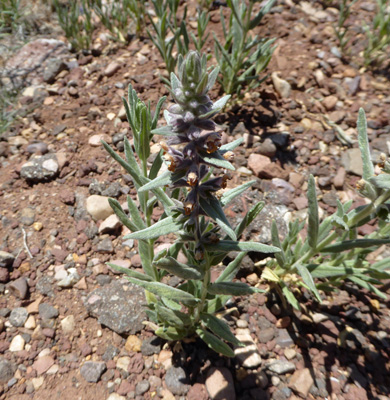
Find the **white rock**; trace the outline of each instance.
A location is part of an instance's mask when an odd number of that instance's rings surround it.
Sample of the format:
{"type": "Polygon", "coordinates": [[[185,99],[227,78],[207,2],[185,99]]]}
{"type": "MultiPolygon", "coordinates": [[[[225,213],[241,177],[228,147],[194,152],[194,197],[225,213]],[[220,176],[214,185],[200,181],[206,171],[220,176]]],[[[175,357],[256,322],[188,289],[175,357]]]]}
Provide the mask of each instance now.
{"type": "Polygon", "coordinates": [[[36,328],[36,324],[35,317],[32,315],[30,315],[23,326],[27,329],[34,329],[36,328]]]}
{"type": "MultiPolygon", "coordinates": [[[[106,134],[98,134],[91,136],[88,141],[89,146],[98,147],[102,146],[101,140],[103,140],[108,143],[111,143],[111,137],[106,134]]],[[[115,115],[114,116],[115,118],[115,115]]]]}
{"type": "Polygon", "coordinates": [[[115,214],[111,214],[113,215],[108,216],[101,224],[99,227],[99,233],[105,233],[109,232],[114,231],[120,228],[121,224],[121,223],[118,218],[115,214]]]}
{"type": "Polygon", "coordinates": [[[59,365],[55,364],[51,366],[46,372],[46,374],[51,375],[53,375],[57,373],[59,369],[59,365]]]}
{"type": "Polygon", "coordinates": [[[91,195],[93,196],[89,196],[86,202],[86,208],[89,214],[96,220],[105,220],[106,218],[114,213],[108,201],[108,197],[96,195],[91,195]]]}
{"type": "Polygon", "coordinates": [[[112,393],[107,399],[108,400],[126,400],[126,398],[125,397],[120,395],[116,393],[112,393]]]}
{"type": "Polygon", "coordinates": [[[130,357],[124,356],[123,357],[119,357],[117,361],[116,366],[118,369],[122,369],[126,371],[130,363],[130,357]]]}
{"type": "Polygon", "coordinates": [[[54,267],[55,272],[54,279],[58,281],[65,279],[68,275],[67,271],[65,269],[65,265],[62,264],[54,267]]]}
{"type": "Polygon", "coordinates": [[[21,351],[23,350],[25,345],[25,341],[23,337],[20,335],[16,335],[12,340],[10,344],[9,351],[14,352],[21,351]]]}
{"type": "Polygon", "coordinates": [[[273,72],[271,76],[274,87],[278,94],[283,98],[287,98],[290,96],[291,90],[291,86],[287,81],[280,78],[278,76],[277,72],[273,72]]]}
{"type": "Polygon", "coordinates": [[[68,288],[72,287],[80,280],[80,276],[78,275],[77,270],[76,268],[70,268],[66,271],[68,272],[68,276],[62,280],[57,283],[58,286],[64,288],[68,288]]]}
{"type": "Polygon", "coordinates": [[[37,390],[41,387],[44,382],[44,378],[42,375],[41,377],[33,378],[32,379],[32,383],[35,390],[37,390]]]}
{"type": "Polygon", "coordinates": [[[237,329],[236,337],[240,341],[246,346],[244,347],[237,347],[234,352],[237,359],[239,360],[243,367],[248,368],[254,368],[260,365],[262,360],[255,343],[252,338],[248,329],[237,329]]]}
{"type": "Polygon", "coordinates": [[[70,334],[74,332],[75,326],[75,319],[73,315],[69,315],[61,321],[61,325],[62,329],[65,334],[70,334]]]}
{"type": "Polygon", "coordinates": [[[53,159],[48,159],[44,161],[43,160],[42,167],[45,169],[54,173],[55,173],[58,171],[59,167],[58,163],[53,159]]]}

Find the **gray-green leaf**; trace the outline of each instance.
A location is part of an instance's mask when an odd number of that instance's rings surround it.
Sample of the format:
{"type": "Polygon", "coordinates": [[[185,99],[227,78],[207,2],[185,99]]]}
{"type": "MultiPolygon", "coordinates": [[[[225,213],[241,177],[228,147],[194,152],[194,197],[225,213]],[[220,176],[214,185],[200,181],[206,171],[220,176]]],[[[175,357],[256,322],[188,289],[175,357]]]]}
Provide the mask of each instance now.
{"type": "Polygon", "coordinates": [[[211,314],[201,314],[200,319],[206,326],[209,329],[216,335],[229,342],[237,346],[242,346],[243,344],[234,336],[229,327],[228,324],[221,319],[211,314]]]}
{"type": "Polygon", "coordinates": [[[309,209],[308,210],[308,231],[307,235],[309,244],[312,249],[316,248],[318,236],[319,226],[319,220],[317,199],[315,183],[313,175],[310,175],[308,183],[308,191],[307,193],[309,209]]]}
{"type": "Polygon", "coordinates": [[[371,158],[367,133],[367,125],[366,116],[363,108],[360,108],[358,118],[357,124],[358,136],[359,147],[361,152],[363,165],[363,179],[368,180],[374,175],[374,167],[371,158]]]}

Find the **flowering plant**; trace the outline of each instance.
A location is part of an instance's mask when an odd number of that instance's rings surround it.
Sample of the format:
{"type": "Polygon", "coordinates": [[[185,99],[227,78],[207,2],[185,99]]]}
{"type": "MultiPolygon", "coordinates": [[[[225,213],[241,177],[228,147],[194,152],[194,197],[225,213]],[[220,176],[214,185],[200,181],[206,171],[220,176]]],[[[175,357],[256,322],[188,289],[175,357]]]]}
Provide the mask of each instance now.
{"type": "Polygon", "coordinates": [[[233,356],[234,352],[226,342],[236,345],[240,345],[226,323],[215,315],[229,298],[253,293],[259,290],[241,282],[232,282],[247,251],[267,253],[279,252],[279,248],[254,242],[242,242],[238,241],[244,230],[261,211],[263,203],[256,204],[235,228],[231,226],[222,208],[252,185],[252,181],[230,190],[226,190],[227,171],[235,169],[230,162],[233,158],[233,151],[242,141],[238,140],[221,146],[221,133],[212,118],[224,107],[230,96],[225,96],[215,102],[211,101],[208,92],[214,84],[219,71],[217,67],[208,74],[206,64],[206,56],[191,50],[185,58],[178,56],[178,76],[171,72],[171,95],[176,103],[163,113],[168,125],[156,129],[156,123],[163,99],[159,102],[155,116],[151,118],[150,108],[140,101],[133,90],[129,89],[129,101],[125,103],[128,119],[134,135],[134,147],[140,160],[141,168],[129,142],[125,140],[125,161],[104,142],[105,148],[130,174],[136,187],[141,211],[128,195],[129,216],[115,199],[110,199],[110,203],[118,217],[132,232],[126,239],[137,239],[144,273],[111,265],[127,275],[129,281],[145,288],[148,305],[147,313],[157,335],[168,340],[178,340],[196,333],[214,350],[227,356],[233,356]],[[147,163],[150,153],[150,140],[155,133],[166,138],[161,144],[162,149],[148,171],[147,163]],[[230,251],[239,251],[238,255],[224,270],[215,282],[211,282],[211,269],[221,263],[230,251]],[[176,239],[170,247],[154,254],[155,239],[174,232],[176,239]],[[159,202],[165,210],[158,222],[152,224],[151,214],[159,202]],[[167,274],[176,275],[181,283],[174,287],[163,283],[167,274]],[[179,253],[183,255],[186,261],[178,260],[179,253]],[[167,171],[159,173],[165,163],[167,171]],[[213,174],[215,168],[222,172],[213,174]]]}

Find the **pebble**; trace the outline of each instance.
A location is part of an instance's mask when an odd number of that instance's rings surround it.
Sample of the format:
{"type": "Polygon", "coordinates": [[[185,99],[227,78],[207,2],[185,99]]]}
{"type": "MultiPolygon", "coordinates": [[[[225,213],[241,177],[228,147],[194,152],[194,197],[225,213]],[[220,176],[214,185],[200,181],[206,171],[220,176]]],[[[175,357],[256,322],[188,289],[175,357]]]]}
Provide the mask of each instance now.
{"type": "Polygon", "coordinates": [[[12,310],[10,315],[9,318],[10,323],[15,327],[23,327],[28,317],[28,312],[26,308],[21,307],[17,307],[12,310]]]}
{"type": "Polygon", "coordinates": [[[61,325],[62,329],[65,334],[71,334],[75,332],[75,319],[73,315],[69,315],[61,321],[61,325]]]}
{"type": "Polygon", "coordinates": [[[248,167],[253,171],[255,175],[260,177],[266,166],[270,165],[271,164],[271,160],[267,157],[263,155],[259,154],[251,153],[248,159],[248,167]]]}
{"type": "Polygon", "coordinates": [[[36,371],[38,375],[41,375],[47,371],[52,367],[54,363],[54,359],[49,355],[44,355],[44,356],[37,358],[37,360],[33,363],[33,367],[36,371]]]}
{"type": "Polygon", "coordinates": [[[272,372],[277,373],[275,374],[281,375],[295,371],[296,367],[294,363],[288,361],[280,360],[275,360],[267,365],[267,368],[272,372]]]}
{"type": "Polygon", "coordinates": [[[141,348],[141,350],[142,354],[146,356],[150,356],[154,354],[159,354],[161,350],[161,339],[158,337],[154,336],[146,338],[142,343],[141,348]]]}
{"type": "Polygon", "coordinates": [[[260,144],[256,151],[260,154],[268,157],[271,158],[275,156],[277,150],[276,146],[273,141],[269,138],[266,138],[263,143],[260,144]]]}
{"type": "Polygon", "coordinates": [[[287,98],[290,96],[291,92],[291,85],[287,81],[280,78],[278,76],[277,72],[273,72],[271,76],[274,87],[277,93],[283,98],[287,98]]]}
{"type": "Polygon", "coordinates": [[[101,140],[102,142],[102,140],[106,142],[107,143],[111,143],[111,137],[106,134],[98,134],[90,137],[88,141],[88,144],[93,147],[98,147],[102,146],[101,140]]]}
{"type": "Polygon", "coordinates": [[[189,385],[186,384],[187,379],[185,371],[182,367],[177,367],[171,366],[167,371],[165,378],[165,382],[167,387],[173,394],[178,395],[185,395],[189,389],[189,385]]]}
{"type": "Polygon", "coordinates": [[[116,72],[118,72],[121,67],[121,65],[116,62],[113,61],[105,68],[104,73],[105,76],[109,77],[113,76],[116,72]]]}
{"type": "Polygon", "coordinates": [[[87,382],[95,383],[98,382],[102,374],[105,372],[106,368],[106,364],[103,362],[87,361],[81,366],[80,371],[81,374],[87,382]]]}
{"type": "Polygon", "coordinates": [[[101,253],[111,253],[115,250],[114,249],[111,239],[108,237],[98,243],[97,247],[97,251],[101,253]]]}
{"type": "Polygon", "coordinates": [[[130,357],[126,356],[122,356],[124,357],[119,357],[116,364],[116,368],[125,370],[126,372],[130,364],[130,357]]]}
{"type": "Polygon", "coordinates": [[[32,208],[28,207],[22,209],[21,214],[20,221],[23,225],[27,226],[31,226],[35,221],[35,212],[32,208]]]}
{"type": "Polygon", "coordinates": [[[284,350],[284,354],[287,359],[287,360],[291,360],[291,359],[295,358],[296,354],[297,354],[295,350],[294,349],[290,349],[288,348],[284,350]]]}
{"type": "Polygon", "coordinates": [[[119,219],[115,214],[111,214],[113,215],[108,216],[101,224],[99,227],[99,233],[107,233],[118,230],[122,225],[122,224],[119,219]]]}
{"type": "Polygon", "coordinates": [[[135,389],[135,394],[139,396],[140,396],[148,391],[150,387],[150,384],[148,380],[143,380],[139,382],[138,382],[135,389]]]}
{"type": "Polygon", "coordinates": [[[89,214],[96,220],[104,220],[108,217],[114,213],[108,201],[108,197],[97,195],[92,195],[87,198],[86,204],[86,208],[89,214]]]}
{"type": "Polygon", "coordinates": [[[25,277],[21,277],[14,281],[9,284],[9,287],[12,293],[17,297],[23,300],[27,298],[28,294],[28,287],[27,280],[25,277]]]}
{"type": "Polygon", "coordinates": [[[46,143],[42,142],[35,142],[37,143],[32,143],[27,146],[26,151],[31,154],[38,154],[43,155],[47,153],[48,151],[48,146],[46,143]]]}
{"type": "Polygon", "coordinates": [[[9,347],[9,351],[14,352],[16,352],[24,350],[25,343],[25,339],[20,335],[16,335],[12,340],[9,347]]]}
{"type": "Polygon", "coordinates": [[[284,348],[289,347],[294,344],[294,342],[289,333],[287,330],[288,329],[279,329],[278,332],[278,337],[276,338],[276,342],[280,347],[284,348]]]}
{"type": "Polygon", "coordinates": [[[44,320],[48,320],[50,319],[57,318],[59,314],[58,310],[54,307],[51,305],[47,303],[41,303],[38,308],[40,317],[44,320]]]}
{"type": "Polygon", "coordinates": [[[142,341],[140,340],[138,336],[134,335],[130,335],[127,339],[125,345],[125,350],[129,352],[140,352],[141,350],[142,341]]]}
{"type": "Polygon", "coordinates": [[[15,257],[10,253],[4,251],[0,251],[0,268],[7,268],[11,267],[14,261],[15,257]]]}
{"type": "Polygon", "coordinates": [[[58,282],[57,285],[62,288],[70,288],[74,286],[80,279],[80,277],[78,273],[76,268],[70,268],[67,270],[68,274],[64,279],[63,279],[58,282]]]}
{"type": "Polygon", "coordinates": [[[112,393],[107,399],[108,400],[126,400],[126,397],[120,395],[116,393],[112,393]]]}
{"type": "Polygon", "coordinates": [[[0,359],[0,383],[7,383],[13,377],[14,373],[14,370],[17,368],[11,362],[5,359],[1,358],[0,359]]]}
{"type": "Polygon", "coordinates": [[[212,400],[236,400],[235,388],[233,378],[231,372],[226,368],[222,367],[218,368],[213,367],[208,371],[205,383],[207,391],[211,399],[212,400]]]}
{"type": "Polygon", "coordinates": [[[358,176],[362,176],[363,172],[363,163],[362,161],[360,149],[356,148],[350,148],[352,149],[348,149],[343,152],[341,157],[341,161],[346,171],[358,176]]]}
{"type": "Polygon", "coordinates": [[[30,315],[27,319],[24,325],[25,328],[28,329],[34,329],[36,328],[36,324],[35,317],[32,315],[30,315]]]}
{"type": "Polygon", "coordinates": [[[309,394],[310,389],[314,382],[311,372],[308,368],[303,368],[305,369],[295,371],[291,377],[289,383],[289,387],[295,392],[303,398],[307,398],[308,392],[309,394]]]}
{"type": "Polygon", "coordinates": [[[20,176],[28,182],[32,183],[45,182],[55,178],[58,173],[60,168],[55,155],[53,154],[47,154],[42,156],[38,155],[33,155],[21,168],[20,172],[20,176]]]}
{"type": "Polygon", "coordinates": [[[257,347],[250,334],[249,329],[237,329],[236,335],[237,339],[243,343],[246,347],[238,347],[234,350],[235,356],[239,361],[243,367],[248,368],[255,368],[261,364],[261,357],[258,351],[257,347]]]}

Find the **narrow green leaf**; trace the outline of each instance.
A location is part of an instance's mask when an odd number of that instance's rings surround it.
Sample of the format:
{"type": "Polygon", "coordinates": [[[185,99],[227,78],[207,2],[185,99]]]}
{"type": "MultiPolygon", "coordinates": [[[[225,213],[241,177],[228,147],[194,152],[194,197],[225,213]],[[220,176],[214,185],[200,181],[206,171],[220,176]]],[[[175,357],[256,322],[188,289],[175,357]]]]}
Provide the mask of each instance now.
{"type": "Polygon", "coordinates": [[[367,125],[366,116],[363,108],[360,108],[357,122],[358,138],[359,147],[361,152],[363,167],[363,179],[368,180],[374,175],[374,167],[371,158],[367,133],[367,125]]]}
{"type": "Polygon", "coordinates": [[[138,231],[138,227],[130,220],[126,214],[117,200],[110,198],[108,199],[109,203],[114,212],[122,223],[124,225],[133,232],[138,231]]]}
{"type": "Polygon", "coordinates": [[[225,340],[237,346],[242,346],[242,344],[234,335],[231,331],[228,324],[221,319],[211,314],[205,314],[200,314],[200,319],[206,326],[209,329],[216,335],[225,340]]]}
{"type": "Polygon", "coordinates": [[[154,263],[158,268],[162,268],[170,273],[179,277],[183,279],[202,279],[203,275],[202,271],[199,270],[192,266],[181,263],[172,257],[168,257],[160,259],[160,260],[154,263]]]}
{"type": "Polygon", "coordinates": [[[232,296],[219,295],[212,299],[207,301],[203,311],[212,314],[216,313],[217,311],[222,309],[226,303],[231,297],[232,296]]]}
{"type": "Polygon", "coordinates": [[[319,226],[319,222],[318,207],[316,191],[315,182],[313,175],[310,175],[308,183],[308,190],[307,194],[308,202],[308,232],[307,234],[308,242],[311,248],[314,249],[316,248],[318,236],[319,226]]]}
{"type": "Polygon", "coordinates": [[[175,220],[171,217],[168,217],[159,221],[155,224],[142,230],[130,234],[123,237],[126,239],[154,239],[160,236],[170,234],[168,233],[176,232],[182,228],[182,223],[175,220]]]}
{"type": "Polygon", "coordinates": [[[234,260],[229,263],[229,264],[224,270],[220,276],[216,279],[215,283],[231,281],[236,275],[239,269],[241,263],[243,259],[247,253],[245,252],[240,252],[235,258],[234,260]]]}
{"type": "Polygon", "coordinates": [[[219,67],[215,67],[208,75],[208,81],[206,89],[208,93],[211,89],[214,85],[219,73],[219,67]]]}
{"type": "Polygon", "coordinates": [[[390,270],[390,257],[388,257],[382,260],[378,261],[371,265],[371,268],[375,270],[379,270],[382,271],[388,269],[390,270]]]}
{"type": "Polygon", "coordinates": [[[180,179],[185,176],[185,170],[173,173],[168,170],[155,178],[139,188],[139,192],[143,193],[145,191],[163,187],[174,183],[180,179]]]}
{"type": "Polygon", "coordinates": [[[286,256],[281,243],[280,241],[278,229],[277,225],[275,220],[272,221],[271,232],[272,244],[280,249],[280,253],[275,253],[275,257],[281,267],[283,268],[287,261],[286,256]]]}
{"type": "Polygon", "coordinates": [[[134,278],[128,278],[131,282],[142,287],[148,291],[152,293],[161,297],[164,297],[171,300],[177,301],[184,302],[188,304],[195,305],[199,301],[192,295],[182,290],[168,286],[168,285],[158,282],[148,282],[144,281],[134,278]]]}
{"type": "Polygon", "coordinates": [[[380,246],[384,244],[390,244],[390,239],[355,239],[353,240],[344,241],[340,243],[336,243],[325,248],[321,250],[321,253],[331,253],[340,252],[357,248],[366,248],[374,246],[380,246]]]}
{"type": "Polygon", "coordinates": [[[160,170],[163,163],[163,157],[162,159],[163,152],[161,149],[160,151],[153,162],[152,166],[149,173],[149,179],[153,180],[154,179],[156,178],[160,170]]]}
{"type": "Polygon", "coordinates": [[[152,122],[151,128],[153,134],[153,129],[155,129],[157,125],[158,120],[161,110],[162,107],[167,97],[165,96],[164,96],[160,98],[157,104],[156,108],[152,122]]]}
{"type": "Polygon", "coordinates": [[[177,329],[174,327],[161,327],[156,330],[155,329],[155,334],[165,340],[172,341],[180,340],[184,338],[187,334],[186,330],[181,330],[177,329]]]}
{"type": "Polygon", "coordinates": [[[235,198],[241,194],[253,185],[256,181],[257,180],[252,180],[250,181],[245,183],[239,186],[224,192],[220,200],[222,207],[226,206],[228,204],[235,198]]]}
{"type": "Polygon", "coordinates": [[[282,280],[280,283],[280,284],[282,288],[282,291],[284,295],[287,300],[295,309],[300,310],[300,306],[298,301],[288,287],[282,280]]]}
{"type": "Polygon", "coordinates": [[[261,211],[264,208],[265,204],[264,202],[260,202],[256,204],[255,204],[247,213],[243,219],[240,223],[236,228],[235,230],[237,237],[240,237],[245,229],[249,226],[258,215],[261,211]]]}
{"type": "Polygon", "coordinates": [[[183,321],[171,310],[169,308],[165,307],[160,304],[156,303],[156,309],[158,318],[163,320],[163,322],[170,326],[172,325],[181,329],[184,325],[183,321]]]}
{"type": "Polygon", "coordinates": [[[246,252],[251,251],[265,253],[275,253],[280,251],[280,249],[276,247],[263,244],[255,242],[239,242],[226,240],[222,240],[217,243],[206,243],[205,246],[206,250],[211,251],[220,251],[224,252],[237,251],[242,251],[246,252]]]}
{"type": "Polygon", "coordinates": [[[313,293],[317,299],[321,304],[322,300],[314,282],[312,275],[311,275],[306,266],[302,265],[297,265],[297,269],[300,276],[302,277],[303,281],[313,293]]]}
{"type": "Polygon", "coordinates": [[[107,262],[106,264],[115,270],[119,272],[123,273],[128,276],[134,278],[146,281],[152,281],[152,278],[149,276],[140,272],[123,267],[117,265],[112,263],[107,262]]]}
{"type": "Polygon", "coordinates": [[[164,136],[171,136],[176,134],[172,131],[172,128],[168,125],[169,126],[165,126],[154,129],[152,131],[153,134],[164,136]]]}
{"type": "Polygon", "coordinates": [[[211,349],[228,357],[234,357],[234,353],[232,349],[224,342],[217,337],[206,330],[199,328],[195,331],[199,336],[211,349]]]}
{"type": "Polygon", "coordinates": [[[200,155],[203,160],[207,163],[217,167],[231,170],[235,170],[234,166],[228,161],[223,158],[219,152],[220,151],[216,151],[216,152],[209,154],[205,152],[200,152],[200,155]]]}
{"type": "Polygon", "coordinates": [[[239,296],[251,294],[257,292],[254,288],[244,283],[240,282],[220,282],[218,283],[214,283],[210,285],[207,289],[210,294],[219,295],[224,295],[239,296]]]}
{"type": "Polygon", "coordinates": [[[371,283],[364,280],[359,277],[355,276],[348,276],[347,279],[350,280],[360,286],[374,293],[378,296],[382,298],[387,300],[387,298],[386,294],[385,294],[379,290],[373,285],[371,283]]]}
{"type": "Polygon", "coordinates": [[[265,14],[267,14],[270,10],[275,2],[275,0],[269,0],[267,4],[263,7],[261,9],[258,13],[250,22],[249,29],[251,30],[258,26],[265,14]]]}
{"type": "Polygon", "coordinates": [[[136,230],[141,230],[145,228],[146,228],[146,226],[142,218],[137,206],[131,197],[128,194],[127,198],[127,202],[129,210],[129,213],[131,218],[138,229],[136,230]]]}
{"type": "Polygon", "coordinates": [[[219,201],[215,198],[207,198],[209,199],[200,198],[200,205],[205,213],[210,217],[214,219],[218,225],[222,228],[231,239],[238,240],[234,231],[231,227],[224,213],[219,201]]]}
{"type": "Polygon", "coordinates": [[[243,143],[243,138],[239,138],[241,139],[237,139],[231,142],[221,146],[219,150],[221,153],[222,154],[223,154],[228,151],[232,151],[236,148],[241,144],[243,143]]]}

